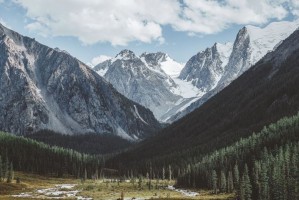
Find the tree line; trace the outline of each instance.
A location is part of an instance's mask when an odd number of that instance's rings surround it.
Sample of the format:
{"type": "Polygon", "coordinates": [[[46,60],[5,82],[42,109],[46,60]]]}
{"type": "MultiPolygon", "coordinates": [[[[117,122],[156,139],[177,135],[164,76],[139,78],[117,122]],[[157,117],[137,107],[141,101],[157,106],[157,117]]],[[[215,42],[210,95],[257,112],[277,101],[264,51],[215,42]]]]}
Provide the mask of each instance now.
{"type": "MultiPolygon", "coordinates": [[[[71,149],[67,149],[55,146],[50,146],[41,142],[34,141],[34,140],[6,133],[0,132],[0,156],[5,162],[2,161],[2,168],[6,169],[9,164],[16,170],[25,172],[36,173],[43,175],[51,175],[61,177],[65,175],[70,175],[79,178],[88,178],[100,176],[105,164],[105,158],[100,155],[90,155],[78,152],[71,149]],[[11,161],[8,163],[7,160],[11,161]]],[[[6,173],[7,170],[2,170],[6,173]]]]}
{"type": "Polygon", "coordinates": [[[283,119],[266,127],[258,134],[254,133],[249,137],[245,139],[241,139],[237,142],[227,147],[217,150],[210,154],[205,156],[198,162],[187,166],[184,173],[178,177],[178,185],[183,187],[206,188],[213,190],[214,193],[222,192],[227,193],[235,192],[241,200],[261,199],[262,200],[278,200],[299,199],[299,113],[295,116],[283,119]]]}

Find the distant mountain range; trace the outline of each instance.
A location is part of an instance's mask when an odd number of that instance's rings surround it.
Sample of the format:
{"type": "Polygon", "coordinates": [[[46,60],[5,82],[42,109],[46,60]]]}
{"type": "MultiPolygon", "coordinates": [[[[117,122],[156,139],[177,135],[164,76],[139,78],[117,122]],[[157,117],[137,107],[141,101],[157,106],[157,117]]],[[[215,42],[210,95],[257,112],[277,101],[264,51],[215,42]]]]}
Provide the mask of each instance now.
{"type": "Polygon", "coordinates": [[[152,110],[157,119],[161,120],[166,116],[168,111],[177,105],[183,104],[187,100],[186,98],[197,96],[198,89],[190,83],[176,80],[183,66],[182,64],[176,62],[166,54],[161,52],[155,53],[144,53],[140,56],[136,56],[131,50],[123,50],[113,58],[105,61],[92,68],[102,76],[116,88],[121,93],[130,99],[152,110]]]}
{"type": "Polygon", "coordinates": [[[176,62],[166,54],[161,52],[155,53],[144,53],[140,56],[136,56],[131,50],[124,50],[115,57],[97,65],[94,69],[117,89],[121,93],[130,99],[152,110],[154,114],[159,121],[171,123],[179,119],[197,108],[228,85],[247,70],[259,60],[267,53],[273,50],[286,38],[299,27],[299,21],[289,22],[282,22],[274,22],[263,28],[251,26],[247,26],[241,29],[237,35],[233,43],[228,42],[224,44],[216,43],[210,48],[208,48],[191,57],[185,66],[176,62]]]}
{"type": "Polygon", "coordinates": [[[50,48],[39,43],[32,39],[21,35],[0,25],[0,70],[1,74],[0,97],[0,130],[20,134],[29,134],[45,129],[67,134],[90,133],[107,133],[117,135],[129,140],[140,140],[150,136],[161,128],[160,122],[172,123],[193,111],[222,90],[256,63],[268,53],[276,49],[299,25],[299,21],[292,22],[274,22],[263,28],[247,26],[240,30],[234,43],[215,43],[212,47],[200,52],[192,57],[185,65],[175,61],[165,53],[144,53],[138,56],[129,50],[123,50],[114,57],[103,62],[91,69],[65,51],[50,48]]]}
{"type": "MultiPolygon", "coordinates": [[[[260,60],[230,84],[217,94],[212,97],[197,109],[162,130],[154,137],[146,140],[140,143],[132,149],[117,156],[110,161],[110,166],[121,165],[137,171],[143,171],[149,163],[154,163],[155,168],[159,168],[170,165],[178,170],[186,167],[191,163],[196,163],[200,161],[202,155],[210,155],[211,151],[215,151],[228,146],[235,142],[247,137],[262,130],[262,128],[284,117],[289,117],[298,113],[299,109],[299,30],[298,29],[273,49],[274,51],[269,52],[260,60]]],[[[281,133],[284,132],[274,128],[274,126],[270,126],[269,130],[263,131],[263,133],[272,132],[271,129],[275,130],[281,133]]],[[[288,120],[282,120],[278,123],[284,125],[288,124],[288,120]]],[[[246,28],[237,36],[241,39],[244,32],[246,28]]],[[[298,139],[298,135],[292,139],[296,142],[298,139]]],[[[223,160],[218,163],[219,167],[225,161],[223,160]]],[[[236,161],[244,159],[237,156],[236,161]]],[[[238,42],[235,42],[234,49],[238,46],[238,42]]],[[[242,146],[242,143],[238,143],[237,146],[242,146]]],[[[255,148],[248,151],[257,151],[255,148]]]]}
{"type": "Polygon", "coordinates": [[[149,136],[160,129],[160,125],[150,110],[128,99],[119,93],[107,82],[100,76],[83,63],[78,60],[67,53],[58,49],[53,49],[39,43],[33,39],[19,34],[0,25],[0,130],[10,132],[16,134],[29,134],[44,129],[66,134],[93,133],[107,133],[116,135],[131,140],[139,140],[149,136]]]}

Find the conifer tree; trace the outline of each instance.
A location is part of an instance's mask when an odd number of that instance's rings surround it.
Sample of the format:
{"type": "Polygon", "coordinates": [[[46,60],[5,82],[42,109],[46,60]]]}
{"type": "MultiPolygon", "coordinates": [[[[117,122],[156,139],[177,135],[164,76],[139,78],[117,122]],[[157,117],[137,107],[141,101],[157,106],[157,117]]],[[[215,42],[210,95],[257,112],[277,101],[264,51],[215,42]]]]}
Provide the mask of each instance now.
{"type": "Polygon", "coordinates": [[[85,166],[84,173],[84,180],[87,180],[87,171],[85,166]]]}
{"type": "Polygon", "coordinates": [[[212,173],[212,179],[213,193],[216,194],[217,194],[217,182],[218,178],[217,180],[217,174],[215,170],[213,170],[212,173]]]}
{"type": "Polygon", "coordinates": [[[227,192],[230,193],[232,193],[234,189],[233,178],[233,177],[231,169],[228,173],[227,188],[228,188],[227,192]]]}
{"type": "Polygon", "coordinates": [[[223,170],[221,170],[220,185],[220,189],[222,193],[226,192],[227,185],[225,184],[227,183],[226,176],[223,170]]]}
{"type": "Polygon", "coordinates": [[[169,165],[169,181],[173,180],[172,179],[172,172],[171,165],[169,165]]]}
{"type": "Polygon", "coordinates": [[[268,167],[266,163],[262,162],[261,164],[261,168],[260,183],[260,199],[264,200],[268,200],[269,198],[269,185],[268,180],[269,182],[268,171],[268,167]]]}
{"type": "Polygon", "coordinates": [[[238,165],[236,164],[235,163],[233,174],[233,178],[234,186],[237,188],[238,187],[240,183],[239,184],[240,181],[239,180],[240,178],[238,165]]]}
{"type": "Polygon", "coordinates": [[[247,164],[245,164],[244,173],[243,175],[244,193],[245,200],[251,200],[252,198],[252,188],[250,180],[249,175],[247,164]]]}
{"type": "Polygon", "coordinates": [[[11,162],[10,165],[7,175],[7,183],[11,183],[13,179],[14,174],[13,169],[13,165],[11,162]]]}
{"type": "Polygon", "coordinates": [[[3,177],[6,178],[8,173],[8,167],[9,163],[7,155],[6,154],[6,158],[3,164],[3,177]]]}

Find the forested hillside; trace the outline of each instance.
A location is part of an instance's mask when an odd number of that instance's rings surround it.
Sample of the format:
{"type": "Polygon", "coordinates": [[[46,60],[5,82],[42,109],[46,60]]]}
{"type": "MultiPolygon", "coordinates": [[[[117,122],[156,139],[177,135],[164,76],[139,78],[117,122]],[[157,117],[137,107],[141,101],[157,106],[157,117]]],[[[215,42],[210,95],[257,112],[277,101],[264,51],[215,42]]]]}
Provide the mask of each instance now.
{"type": "Polygon", "coordinates": [[[82,153],[93,154],[108,154],[117,152],[125,149],[133,145],[134,143],[117,136],[109,134],[96,134],[92,133],[88,134],[70,135],[64,135],[48,130],[43,130],[36,133],[28,135],[26,137],[48,144],[52,146],[57,146],[72,149],[82,153]]]}
{"type": "Polygon", "coordinates": [[[218,150],[202,158],[199,162],[187,166],[183,171],[182,175],[179,176],[177,185],[185,187],[204,188],[208,188],[214,191],[214,193],[220,192],[225,193],[230,193],[236,191],[237,195],[242,199],[257,199],[270,200],[281,199],[299,199],[299,113],[296,116],[282,119],[277,122],[266,127],[260,132],[249,137],[245,139],[241,139],[232,145],[218,150]]]}
{"type": "Polygon", "coordinates": [[[92,156],[85,154],[80,153],[76,151],[70,149],[66,149],[58,147],[51,147],[43,143],[35,141],[34,140],[12,135],[7,133],[0,132],[0,155],[3,161],[6,161],[2,169],[7,168],[6,165],[12,163],[14,169],[25,172],[36,173],[43,175],[52,175],[60,177],[64,175],[71,175],[78,178],[89,178],[93,175],[99,175],[99,172],[104,165],[104,161],[103,157],[99,156],[92,156]]]}

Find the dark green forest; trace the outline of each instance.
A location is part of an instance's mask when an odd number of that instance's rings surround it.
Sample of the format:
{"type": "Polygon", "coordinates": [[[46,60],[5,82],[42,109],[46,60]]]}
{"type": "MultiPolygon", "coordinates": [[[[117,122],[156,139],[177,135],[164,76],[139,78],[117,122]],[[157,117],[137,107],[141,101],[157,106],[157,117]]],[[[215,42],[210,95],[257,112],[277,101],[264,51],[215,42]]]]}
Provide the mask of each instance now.
{"type": "Polygon", "coordinates": [[[217,150],[210,154],[205,156],[198,162],[193,164],[189,164],[183,171],[185,171],[178,178],[177,186],[200,188],[208,188],[214,191],[214,193],[220,192],[227,193],[236,192],[239,197],[246,200],[253,199],[267,199],[271,200],[280,199],[299,199],[299,113],[296,116],[282,119],[277,122],[266,127],[259,133],[254,133],[249,137],[245,139],[241,139],[237,142],[227,147],[217,150]]]}
{"type": "Polygon", "coordinates": [[[88,134],[70,135],[65,135],[49,130],[41,130],[41,131],[25,136],[29,138],[48,144],[52,146],[57,146],[72,149],[82,153],[93,154],[106,154],[115,153],[125,149],[133,145],[133,143],[127,140],[121,138],[117,136],[109,134],[98,134],[92,133],[88,134]]]}
{"type": "Polygon", "coordinates": [[[26,138],[20,136],[16,136],[11,134],[0,132],[0,155],[2,159],[6,164],[2,166],[3,171],[9,163],[12,163],[14,170],[33,173],[37,173],[43,175],[50,175],[54,176],[61,177],[65,175],[72,176],[78,178],[90,178],[95,176],[99,176],[101,171],[103,168],[105,161],[102,156],[91,155],[80,153],[74,150],[61,148],[61,147],[52,146],[26,138]]]}

